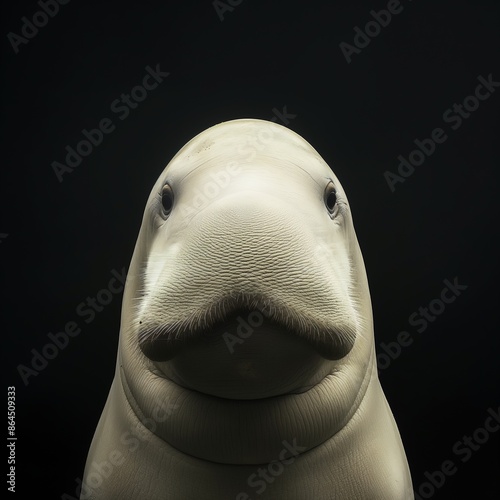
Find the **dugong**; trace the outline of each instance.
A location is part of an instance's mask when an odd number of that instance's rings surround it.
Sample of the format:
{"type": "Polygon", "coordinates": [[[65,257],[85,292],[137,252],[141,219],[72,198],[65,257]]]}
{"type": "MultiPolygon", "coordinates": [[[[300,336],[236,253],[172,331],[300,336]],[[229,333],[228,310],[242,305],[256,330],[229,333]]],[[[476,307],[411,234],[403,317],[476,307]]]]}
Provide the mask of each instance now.
{"type": "Polygon", "coordinates": [[[265,120],[241,119],[220,123],[195,136],[172,159],[157,180],[148,199],[125,285],[115,377],[88,453],[80,499],[119,500],[308,500],[397,500],[413,498],[411,478],[399,431],[378,379],[369,286],[346,194],[334,173],[308,142],[287,128],[265,120]]]}

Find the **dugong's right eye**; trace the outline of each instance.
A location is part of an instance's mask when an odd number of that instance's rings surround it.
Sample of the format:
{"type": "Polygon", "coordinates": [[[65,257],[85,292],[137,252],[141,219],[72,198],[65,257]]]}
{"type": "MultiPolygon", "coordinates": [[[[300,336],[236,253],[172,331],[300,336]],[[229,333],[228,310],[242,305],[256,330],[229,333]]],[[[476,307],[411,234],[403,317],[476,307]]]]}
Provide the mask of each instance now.
{"type": "Polygon", "coordinates": [[[170,185],[166,183],[162,190],[161,195],[162,206],[164,214],[165,215],[169,215],[172,209],[173,205],[173,191],[170,185]]]}

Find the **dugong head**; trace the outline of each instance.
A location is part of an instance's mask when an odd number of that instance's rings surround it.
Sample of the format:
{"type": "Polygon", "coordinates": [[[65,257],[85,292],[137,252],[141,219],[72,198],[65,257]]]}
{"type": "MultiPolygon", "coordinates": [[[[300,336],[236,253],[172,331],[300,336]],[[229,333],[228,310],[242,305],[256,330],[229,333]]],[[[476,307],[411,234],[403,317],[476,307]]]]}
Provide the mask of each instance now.
{"type": "Polygon", "coordinates": [[[346,195],[338,179],[317,152],[299,135],[280,125],[260,120],[244,119],[221,123],[201,133],[185,145],[169,163],[154,186],[148,200],[128,275],[122,311],[122,326],[117,367],[133,409],[145,416],[153,416],[155,405],[168,401],[179,408],[172,418],[155,426],[155,433],[175,448],[200,458],[225,463],[261,463],[274,458],[283,437],[293,437],[307,449],[319,445],[345,425],[355,411],[374,372],[372,314],[366,275],[346,195]]]}

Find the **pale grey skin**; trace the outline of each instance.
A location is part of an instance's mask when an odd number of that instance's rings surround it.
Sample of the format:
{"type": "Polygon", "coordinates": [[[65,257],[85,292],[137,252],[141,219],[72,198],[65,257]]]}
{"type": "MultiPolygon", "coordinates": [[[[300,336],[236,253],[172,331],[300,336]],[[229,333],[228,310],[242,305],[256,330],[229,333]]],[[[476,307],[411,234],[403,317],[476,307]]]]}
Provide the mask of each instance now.
{"type": "Polygon", "coordinates": [[[413,499],[411,477],[398,429],[379,382],[375,355],[371,302],[364,264],[354,230],[350,208],[340,182],[319,154],[299,135],[280,125],[260,120],[244,119],[221,123],[197,135],[178,152],[159,177],[148,200],[125,287],[116,374],[88,456],[81,499],[159,500],[338,499],[392,500],[413,499]],[[256,327],[238,332],[238,316],[256,327]],[[337,201],[332,208],[328,194],[333,188],[337,201]],[[169,193],[173,193],[173,206],[168,214],[169,193]],[[255,311],[262,310],[260,326],[255,311]]]}

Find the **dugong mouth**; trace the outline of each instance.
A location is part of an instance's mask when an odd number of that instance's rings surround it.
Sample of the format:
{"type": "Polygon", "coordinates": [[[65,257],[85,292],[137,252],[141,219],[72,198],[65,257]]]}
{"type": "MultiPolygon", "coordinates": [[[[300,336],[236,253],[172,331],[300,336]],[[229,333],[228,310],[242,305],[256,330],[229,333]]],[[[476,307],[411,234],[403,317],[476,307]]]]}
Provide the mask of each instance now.
{"type": "Polygon", "coordinates": [[[351,345],[346,339],[346,334],[331,330],[320,336],[314,331],[315,338],[307,327],[310,323],[302,323],[303,328],[291,328],[282,321],[264,316],[262,312],[245,308],[240,308],[229,311],[209,326],[202,325],[185,331],[164,325],[155,330],[152,334],[145,330],[141,331],[148,336],[140,343],[143,354],[153,361],[153,372],[189,390],[221,398],[242,400],[267,398],[308,391],[336,370],[336,361],[348,353],[351,345]]]}
{"type": "Polygon", "coordinates": [[[239,306],[224,309],[218,317],[206,315],[206,321],[167,323],[157,327],[140,329],[140,346],[143,354],[153,362],[152,371],[189,390],[226,399],[259,399],[308,391],[338,369],[338,360],[347,355],[353,345],[355,335],[352,326],[343,324],[335,327],[320,326],[309,320],[293,321],[294,315],[281,309],[264,310],[239,306]]]}
{"type": "Polygon", "coordinates": [[[338,360],[347,355],[353,347],[356,336],[356,329],[354,321],[336,318],[333,313],[329,321],[321,321],[311,316],[300,314],[292,308],[266,297],[252,297],[243,295],[219,300],[181,320],[169,321],[161,323],[141,322],[138,334],[139,345],[143,353],[153,361],[167,361],[172,359],[184,350],[204,346],[225,345],[228,353],[232,354],[245,344],[255,343],[257,338],[272,343],[278,336],[290,342],[309,346],[326,360],[338,360]]]}

